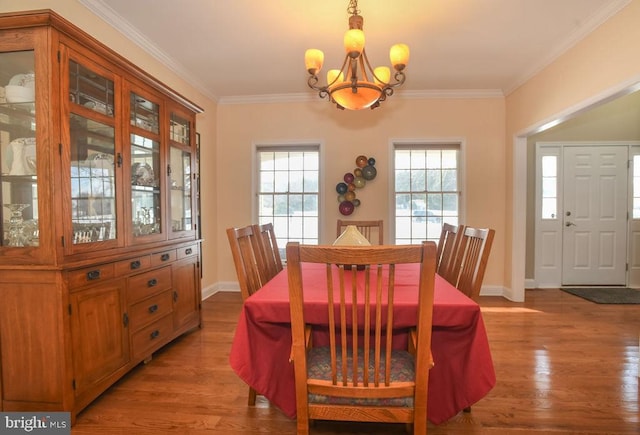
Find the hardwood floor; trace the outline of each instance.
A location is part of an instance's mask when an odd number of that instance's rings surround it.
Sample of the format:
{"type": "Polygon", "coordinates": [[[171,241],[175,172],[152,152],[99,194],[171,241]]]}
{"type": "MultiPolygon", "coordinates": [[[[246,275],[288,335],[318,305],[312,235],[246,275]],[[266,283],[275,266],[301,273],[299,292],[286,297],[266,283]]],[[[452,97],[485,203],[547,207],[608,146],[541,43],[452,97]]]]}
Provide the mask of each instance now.
{"type": "MultiPolygon", "coordinates": [[[[531,290],[526,293],[526,303],[513,303],[497,297],[481,297],[481,304],[491,346],[497,378],[497,386],[468,413],[462,413],[440,426],[429,425],[429,434],[487,434],[491,435],[556,434],[640,434],[640,418],[638,382],[638,344],[640,328],[640,305],[598,305],[557,290],[531,290]]],[[[157,353],[148,364],[139,366],[106,392],[78,416],[72,434],[244,434],[295,434],[295,424],[259,395],[256,407],[246,406],[248,387],[235,376],[228,363],[228,353],[241,303],[240,293],[219,292],[203,302],[203,328],[192,332],[157,353]]],[[[404,434],[404,425],[367,425],[318,422],[312,430],[313,434],[404,434]]]]}

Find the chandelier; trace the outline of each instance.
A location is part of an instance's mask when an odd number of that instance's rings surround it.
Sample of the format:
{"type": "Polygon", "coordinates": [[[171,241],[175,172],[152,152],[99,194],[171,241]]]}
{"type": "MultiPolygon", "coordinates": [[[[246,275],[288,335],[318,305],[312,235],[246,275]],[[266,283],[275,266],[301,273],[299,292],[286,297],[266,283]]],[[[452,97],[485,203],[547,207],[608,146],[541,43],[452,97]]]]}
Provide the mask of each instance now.
{"type": "Polygon", "coordinates": [[[319,92],[320,98],[326,98],[340,109],[358,110],[368,108],[374,109],[389,96],[393,95],[394,88],[403,84],[405,80],[404,70],[409,60],[409,47],[404,44],[394,44],[390,50],[390,60],[395,71],[392,83],[390,67],[383,66],[372,68],[366,54],[363,27],[363,19],[358,9],[357,0],[350,0],[347,10],[349,14],[349,28],[344,37],[345,57],[342,67],[338,69],[332,69],[327,72],[327,86],[318,86],[318,74],[322,67],[324,59],[324,53],[317,49],[308,49],[305,53],[305,65],[309,74],[308,83],[309,87],[319,92]]]}

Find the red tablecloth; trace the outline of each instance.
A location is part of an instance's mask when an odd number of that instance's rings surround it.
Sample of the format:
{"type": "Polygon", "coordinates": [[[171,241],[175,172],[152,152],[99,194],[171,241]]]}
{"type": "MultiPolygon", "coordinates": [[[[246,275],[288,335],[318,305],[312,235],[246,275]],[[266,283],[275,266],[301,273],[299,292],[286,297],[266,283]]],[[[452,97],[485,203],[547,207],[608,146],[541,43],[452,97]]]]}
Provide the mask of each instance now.
{"type": "MultiPolygon", "coordinates": [[[[495,374],[485,328],[479,306],[436,274],[433,321],[432,352],[435,363],[429,375],[428,412],[429,420],[435,424],[442,423],[483,398],[495,385],[495,374]]],[[[286,268],[261,289],[245,301],[237,326],[230,354],[230,364],[239,377],[292,419],[296,417],[296,406],[293,366],[289,362],[291,339],[287,272],[286,268]]],[[[396,303],[395,319],[410,327],[416,324],[417,292],[410,283],[417,282],[418,267],[403,265],[397,267],[396,297],[402,296],[396,303]]],[[[303,264],[303,276],[305,288],[305,319],[312,322],[314,313],[326,313],[326,292],[313,290],[313,282],[324,282],[326,273],[322,265],[303,264]]]]}

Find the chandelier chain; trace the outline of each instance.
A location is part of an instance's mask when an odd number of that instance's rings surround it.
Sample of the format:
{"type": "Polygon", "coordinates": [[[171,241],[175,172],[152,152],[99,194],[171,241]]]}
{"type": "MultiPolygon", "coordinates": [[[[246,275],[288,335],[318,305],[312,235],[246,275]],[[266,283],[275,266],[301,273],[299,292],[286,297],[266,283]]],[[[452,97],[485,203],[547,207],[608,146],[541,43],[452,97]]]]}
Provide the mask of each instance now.
{"type": "Polygon", "coordinates": [[[349,5],[347,9],[348,14],[353,15],[358,15],[360,14],[360,10],[358,8],[358,4],[357,0],[350,0],[349,5]]]}

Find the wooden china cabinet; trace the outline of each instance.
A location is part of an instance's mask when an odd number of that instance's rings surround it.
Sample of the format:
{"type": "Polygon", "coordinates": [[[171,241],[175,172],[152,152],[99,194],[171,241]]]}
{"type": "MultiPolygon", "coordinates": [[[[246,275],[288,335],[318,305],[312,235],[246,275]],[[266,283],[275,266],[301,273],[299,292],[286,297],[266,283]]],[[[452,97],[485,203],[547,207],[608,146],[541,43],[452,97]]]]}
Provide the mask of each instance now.
{"type": "Polygon", "coordinates": [[[201,324],[200,251],[197,227],[197,189],[195,116],[201,109],[50,10],[0,14],[0,243],[0,411],[70,411],[74,421],[77,413],[136,365],[150,359],[154,351],[201,324]]]}

